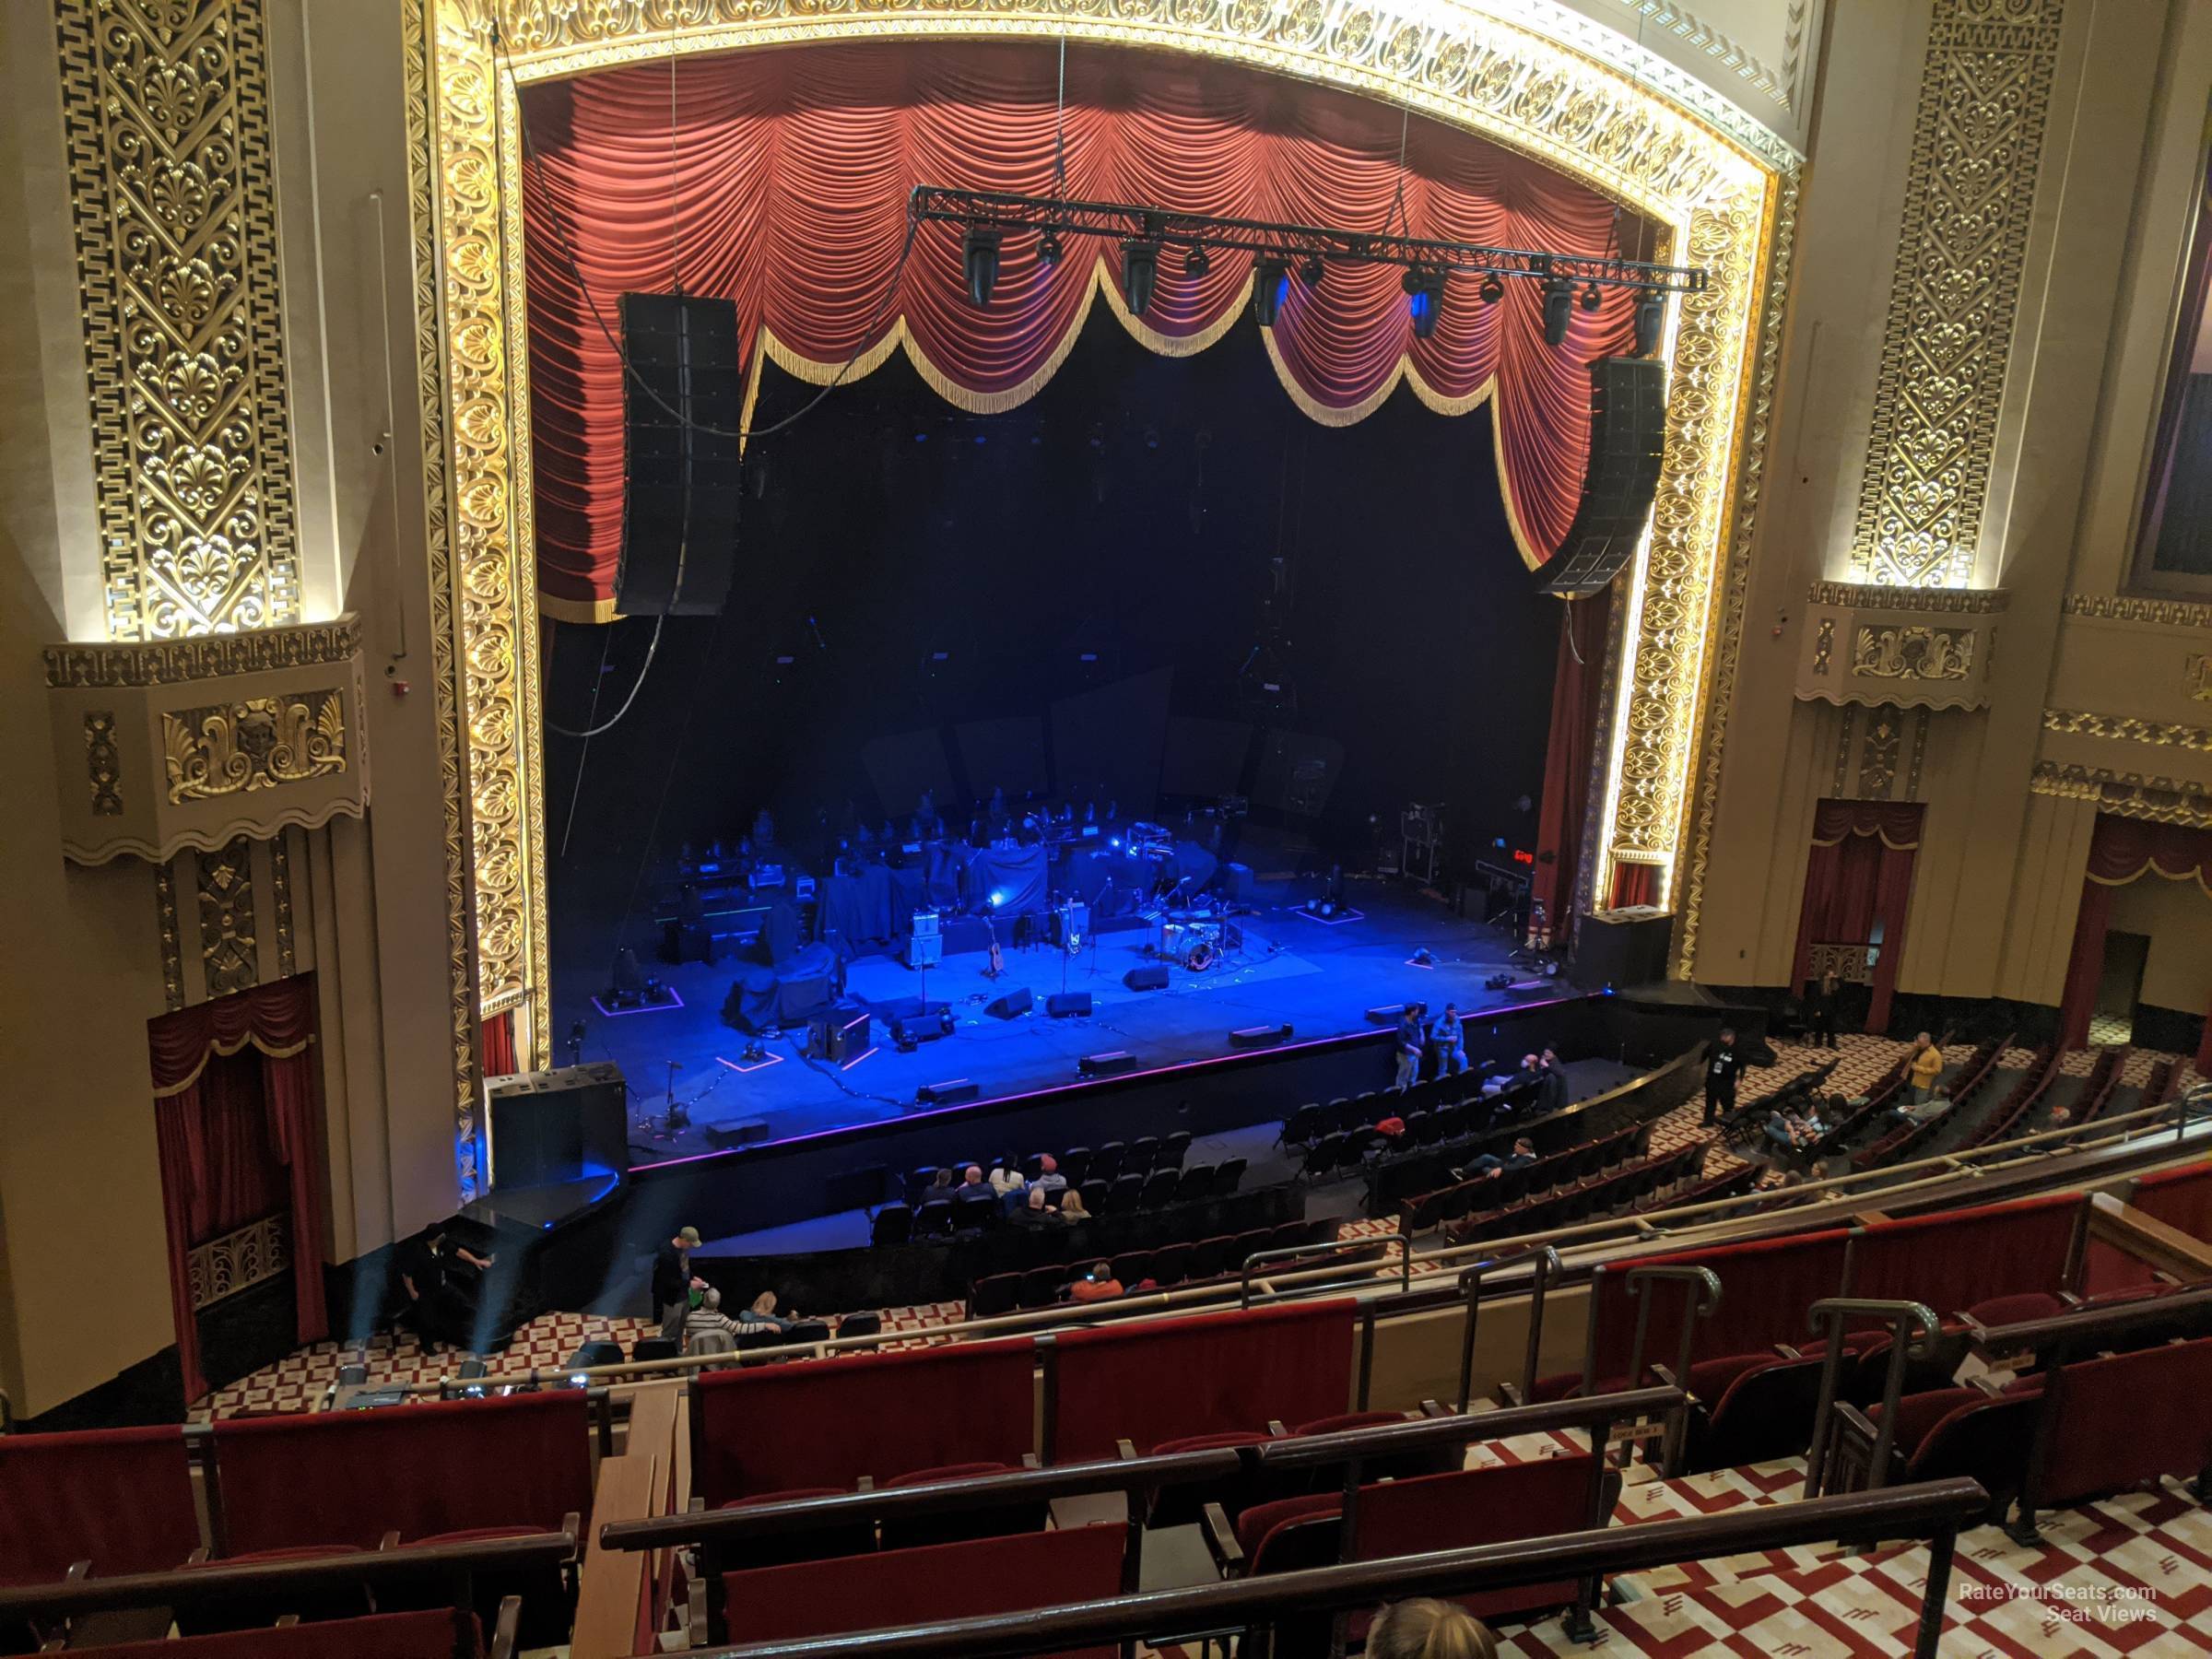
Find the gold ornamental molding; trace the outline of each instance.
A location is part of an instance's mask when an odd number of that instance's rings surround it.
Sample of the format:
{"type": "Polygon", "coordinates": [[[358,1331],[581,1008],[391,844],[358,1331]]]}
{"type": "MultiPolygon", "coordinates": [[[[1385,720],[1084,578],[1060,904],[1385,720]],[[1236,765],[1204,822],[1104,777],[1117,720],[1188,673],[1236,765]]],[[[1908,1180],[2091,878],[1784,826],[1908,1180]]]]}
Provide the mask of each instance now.
{"type": "Polygon", "coordinates": [[[361,817],[368,795],[359,624],[350,615],[327,624],[177,641],[51,645],[44,652],[54,751],[61,776],[84,782],[59,793],[64,853],[73,863],[100,864],[128,853],[163,864],[184,847],[215,853],[241,839],[269,840],[287,825],[314,827],[340,815],[361,817]]]}
{"type": "Polygon", "coordinates": [[[1973,578],[2064,17],[2064,0],[1934,0],[1877,379],[1874,415],[1850,555],[1853,573],[1862,581],[1915,587],[1962,587],[1973,578]]]}
{"type": "Polygon", "coordinates": [[[2065,614],[2092,618],[2170,626],[2212,629],[2212,604],[2120,595],[2069,594],[2062,603],[2065,614]]]}
{"type": "Polygon", "coordinates": [[[2087,712],[2045,708],[2042,717],[2042,729],[2053,733],[2082,735],[2161,747],[2172,747],[2197,753],[2212,753],[2212,728],[2157,722],[2130,717],[2106,715],[2087,712]]]}
{"type": "Polygon", "coordinates": [[[1799,699],[1842,704],[1927,710],[1985,707],[1998,623],[2009,598],[2005,590],[1910,589],[1891,585],[1820,582],[1812,585],[1794,687],[1799,699]]]}
{"type": "Polygon", "coordinates": [[[68,175],[81,289],[107,637],[115,640],[159,639],[292,624],[302,606],[294,504],[262,0],[55,0],[68,175]]]}
{"type": "Polygon", "coordinates": [[[1261,68],[1395,102],[1539,159],[1668,228],[1668,257],[1706,268],[1710,286],[1684,300],[1671,347],[1667,444],[1651,533],[1628,580],[1616,712],[1599,824],[1597,891],[1606,891],[1617,855],[1682,872],[1695,773],[1699,806],[1687,888],[1661,898],[1683,912],[1686,973],[1717,783],[1719,732],[1700,742],[1705,700],[1733,685],[1741,626],[1740,572],[1763,470],[1799,159],[1784,142],[1718,93],[1610,29],[1559,8],[1545,8],[1540,34],[1528,7],[1500,0],[622,0],[582,6],[542,0],[404,0],[411,151],[421,172],[411,193],[423,415],[430,439],[432,600],[444,606],[440,677],[453,702],[445,778],[467,812],[448,811],[452,839],[466,845],[448,888],[468,907],[455,938],[474,933],[475,1011],[524,1006],[526,1064],[549,1065],[544,881],[545,844],[528,394],[517,88],[643,59],[845,40],[1027,39],[1187,53],[1261,68]]]}
{"type": "Polygon", "coordinates": [[[189,1292],[195,1313],[245,1289],[281,1275],[289,1265],[288,1218],[280,1214],[259,1218],[234,1231],[191,1249],[186,1255],[189,1292]]]}
{"type": "Polygon", "coordinates": [[[2031,774],[2030,789],[2033,794],[2091,803],[2100,811],[2157,822],[2212,829],[2212,791],[2190,782],[2045,759],[2038,762],[2031,774]]]}

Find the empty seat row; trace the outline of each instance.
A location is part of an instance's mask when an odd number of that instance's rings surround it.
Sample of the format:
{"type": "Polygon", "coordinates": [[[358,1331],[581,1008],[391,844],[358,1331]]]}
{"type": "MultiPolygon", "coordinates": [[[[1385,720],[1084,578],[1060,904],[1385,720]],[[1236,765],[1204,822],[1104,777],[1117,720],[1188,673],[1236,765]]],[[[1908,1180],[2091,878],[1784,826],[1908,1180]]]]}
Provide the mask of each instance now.
{"type": "Polygon", "coordinates": [[[1670,1153],[1655,1155],[1584,1182],[1532,1194],[1512,1205],[1477,1212],[1470,1207],[1485,1182],[1471,1182],[1437,1196],[1440,1207],[1432,1213],[1435,1220],[1449,1226],[1455,1244],[1511,1237],[1572,1226],[1644,1205],[1655,1195],[1700,1171],[1709,1145],[1702,1139],[1670,1153]],[[1470,1206],[1460,1220],[1451,1213],[1464,1196],[1470,1206]]]}
{"type": "Polygon", "coordinates": [[[1501,1169],[1494,1175],[1479,1175],[1457,1181],[1405,1201],[1398,1211],[1408,1232],[1464,1217],[1476,1203],[1493,1209],[1514,1205],[1526,1197],[1588,1180],[1630,1158],[1648,1135],[1646,1127],[1632,1126],[1606,1136],[1560,1150],[1518,1167],[1501,1169]]]}
{"type": "MultiPolygon", "coordinates": [[[[1147,1176],[1127,1171],[1110,1182],[1096,1176],[1072,1187],[1051,1190],[1047,1207],[1059,1208],[1065,1192],[1078,1191],[1085,1210],[1094,1218],[1229,1196],[1238,1192],[1248,1163],[1240,1157],[1211,1165],[1154,1169],[1147,1176]]],[[[879,1245],[901,1244],[913,1240],[947,1239],[960,1233],[988,1230],[1005,1224],[1006,1208],[999,1195],[984,1187],[974,1196],[932,1197],[914,1208],[901,1202],[885,1205],[871,1222],[871,1242],[879,1245]]]]}

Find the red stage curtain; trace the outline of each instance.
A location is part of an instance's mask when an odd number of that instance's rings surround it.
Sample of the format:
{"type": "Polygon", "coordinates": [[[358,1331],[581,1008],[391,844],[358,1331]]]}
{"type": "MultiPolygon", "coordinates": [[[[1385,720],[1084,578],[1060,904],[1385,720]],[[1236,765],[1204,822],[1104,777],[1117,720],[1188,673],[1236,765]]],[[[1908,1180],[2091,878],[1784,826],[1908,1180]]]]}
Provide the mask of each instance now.
{"type": "Polygon", "coordinates": [[[195,1402],[208,1391],[198,1366],[196,1319],[191,1305],[187,1260],[191,1247],[277,1207],[281,1191],[289,1211],[297,1340],[304,1345],[328,1335],[322,1270],[324,1205],[318,1129],[319,1105],[313,1045],[316,1017],[314,977],[308,973],[150,1019],[148,1032],[178,1349],[187,1400],[195,1402]],[[265,1158],[259,1171],[244,1169],[257,1137],[287,1172],[280,1182],[265,1158]],[[226,1064],[250,1048],[258,1052],[242,1065],[226,1064]],[[218,1222],[247,1202],[262,1206],[218,1222]]]}
{"type": "Polygon", "coordinates": [[[1602,699],[1602,671],[1610,618],[1609,592],[1563,605],[1536,848],[1537,861],[1532,879],[1533,897],[1544,906],[1557,941],[1565,944],[1573,924],[1572,908],[1602,699]]]}
{"type": "Polygon", "coordinates": [[[1655,906],[1658,895],[1658,867],[1648,863],[1616,863],[1613,874],[1609,908],[1616,910],[1655,906]]]}
{"type": "Polygon", "coordinates": [[[481,1022],[482,1071],[487,1077],[511,1076],[518,1070],[513,1024],[513,1010],[510,1009],[481,1022]]]}
{"type": "MultiPolygon", "coordinates": [[[[2152,873],[2168,879],[2193,879],[2212,897],[2212,831],[2177,825],[2164,825],[2102,813],[2096,819],[2060,1010],[2062,1043],[2070,1048],[2086,1045],[2102,972],[2112,891],[2152,873]]],[[[2212,1017],[2208,1017],[2196,1062],[2201,1074],[2212,1059],[2212,1017]]]]}
{"type": "Polygon", "coordinates": [[[1792,974],[1792,992],[1802,991],[1810,976],[1811,947],[1818,943],[1871,943],[1877,920],[1883,934],[1864,1030],[1877,1034],[1887,1028],[1904,938],[1915,855],[1921,839],[1923,808],[1918,803],[1823,798],[1817,806],[1792,974]]]}
{"type": "MultiPolygon", "coordinates": [[[[1047,45],[834,44],[688,59],[671,69],[661,62],[537,85],[524,93],[536,161],[524,175],[540,586],[550,599],[587,606],[609,595],[619,547],[624,471],[623,372],[611,344],[623,292],[670,290],[733,299],[750,371],[765,350],[787,368],[827,382],[858,351],[861,374],[902,343],[926,382],[967,407],[988,411],[1021,403],[1055,370],[1088,311],[1102,267],[1119,306],[1120,249],[1078,239],[1055,268],[1038,262],[1035,237],[1008,237],[991,305],[968,303],[957,227],[922,230],[894,292],[909,192],[916,183],[1137,202],[1267,220],[1382,227],[1402,182],[1405,219],[1415,235],[1581,254],[1615,250],[1615,205],[1537,164],[1425,119],[1411,124],[1400,170],[1401,112],[1382,104],[1224,65],[1079,48],[1067,54],[1064,182],[1054,184],[1056,52],[1047,45]]],[[[1396,269],[1334,268],[1314,290],[1293,281],[1269,343],[1281,376],[1309,414],[1335,423],[1362,418],[1406,375],[1432,407],[1464,413],[1492,393],[1508,511],[1532,557],[1548,556],[1572,521],[1587,457],[1589,360],[1630,348],[1631,296],[1611,291],[1595,312],[1575,311],[1562,348],[1545,345],[1537,286],[1516,281],[1488,308],[1457,277],[1432,337],[1415,341],[1396,269]]],[[[1217,255],[1207,275],[1190,278],[1171,251],[1151,309],[1131,330],[1155,349],[1179,355],[1206,347],[1236,324],[1250,289],[1250,261],[1217,255]]]]}

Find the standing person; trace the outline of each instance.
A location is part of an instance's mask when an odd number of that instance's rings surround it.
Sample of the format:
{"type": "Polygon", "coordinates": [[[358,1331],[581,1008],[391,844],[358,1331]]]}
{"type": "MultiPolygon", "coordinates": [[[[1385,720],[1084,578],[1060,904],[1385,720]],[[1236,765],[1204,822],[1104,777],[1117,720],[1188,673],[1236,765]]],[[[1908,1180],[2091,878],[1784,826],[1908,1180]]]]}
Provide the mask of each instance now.
{"type": "Polygon", "coordinates": [[[1459,1076],[1467,1069],[1464,1041],[1464,1026],[1455,1004],[1449,1001],[1432,1026],[1431,1035],[1437,1050],[1440,1077],[1459,1076]]]}
{"type": "Polygon", "coordinates": [[[1737,1077],[1741,1066],[1741,1055],[1735,1046],[1735,1034],[1733,1028],[1724,1028],[1707,1048],[1705,1057],[1703,1126],[1714,1125],[1720,1115],[1735,1109],[1737,1077]]]}
{"type": "Polygon", "coordinates": [[[1910,1064],[1909,1074],[1916,1103],[1926,1103],[1934,1094],[1936,1081],[1945,1064],[1943,1053],[1929,1033],[1924,1030],[1916,1036],[1910,1064]]]}
{"type": "Polygon", "coordinates": [[[1812,1046],[1837,1049],[1836,1030],[1841,987],[1840,977],[1831,964],[1818,976],[1809,982],[1807,1000],[1809,1040],[1812,1046]]]}
{"type": "Polygon", "coordinates": [[[653,1295],[663,1322],[662,1335],[672,1341],[681,1339],[691,1291],[708,1289],[707,1282],[690,1273],[690,1252],[700,1244],[700,1236],[694,1227],[686,1226],[657,1250],[653,1269],[653,1295]]]}
{"type": "Polygon", "coordinates": [[[1424,1040],[1418,1014],[1413,1005],[1408,1004],[1402,1012],[1397,1031],[1394,1088],[1403,1091],[1418,1079],[1424,1045],[1424,1040]]]}

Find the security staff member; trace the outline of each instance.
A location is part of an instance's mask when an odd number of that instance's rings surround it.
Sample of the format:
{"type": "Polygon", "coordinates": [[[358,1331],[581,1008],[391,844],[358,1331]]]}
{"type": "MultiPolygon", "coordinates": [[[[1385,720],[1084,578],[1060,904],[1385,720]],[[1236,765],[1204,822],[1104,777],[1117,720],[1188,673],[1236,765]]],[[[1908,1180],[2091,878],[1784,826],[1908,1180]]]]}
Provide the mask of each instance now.
{"type": "Polygon", "coordinates": [[[1735,1110],[1737,1077],[1743,1059],[1735,1045],[1735,1034],[1732,1028],[1724,1028],[1706,1050],[1705,1060],[1703,1125],[1713,1125],[1722,1112],[1735,1110]]]}

